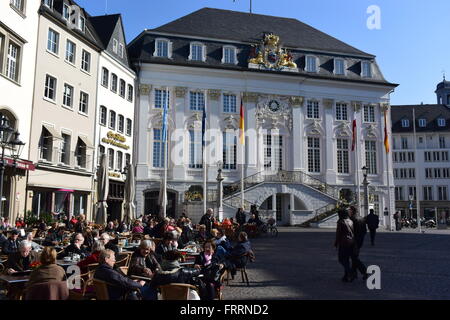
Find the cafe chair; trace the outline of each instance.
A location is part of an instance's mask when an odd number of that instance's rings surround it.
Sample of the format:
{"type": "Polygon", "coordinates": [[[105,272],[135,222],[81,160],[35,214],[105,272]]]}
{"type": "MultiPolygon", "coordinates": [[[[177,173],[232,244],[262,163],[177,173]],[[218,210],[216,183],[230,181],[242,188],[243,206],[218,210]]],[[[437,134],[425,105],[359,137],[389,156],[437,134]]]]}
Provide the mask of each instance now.
{"type": "Polygon", "coordinates": [[[223,292],[222,292],[224,285],[226,277],[228,273],[228,271],[224,271],[221,276],[219,282],[220,284],[221,285],[215,288],[216,295],[216,299],[219,300],[223,300],[223,292]]]}
{"type": "Polygon", "coordinates": [[[189,290],[194,290],[198,293],[198,288],[195,286],[190,284],[178,283],[170,283],[172,284],[163,285],[159,286],[160,291],[162,299],[163,300],[189,300],[189,290]]]}
{"type": "MultiPolygon", "coordinates": [[[[249,284],[248,274],[247,273],[246,266],[250,258],[249,255],[249,253],[246,253],[239,257],[245,257],[245,262],[242,267],[236,267],[236,272],[240,272],[241,274],[241,278],[242,282],[247,284],[247,286],[251,286],[249,284]]],[[[226,273],[227,274],[226,281],[227,281],[227,285],[229,285],[229,277],[231,273],[228,269],[226,273]]]]}
{"type": "Polygon", "coordinates": [[[35,284],[26,289],[23,295],[24,300],[67,300],[69,297],[69,290],[66,281],[50,281],[48,282],[35,284]]]}
{"type": "Polygon", "coordinates": [[[99,264],[97,263],[87,265],[87,272],[80,275],[80,281],[81,289],[74,289],[70,290],[69,300],[90,300],[96,298],[95,289],[93,283],[93,276],[95,271],[99,264]]]}
{"type": "MultiPolygon", "coordinates": [[[[93,284],[95,289],[96,299],[99,300],[110,300],[109,296],[108,287],[111,286],[116,286],[112,284],[98,279],[93,278],[93,284]]],[[[126,300],[127,298],[131,292],[135,292],[136,293],[136,297],[141,301],[142,297],[140,293],[140,289],[135,291],[129,291],[124,294],[121,299],[122,300],[126,300]]]]}
{"type": "Polygon", "coordinates": [[[130,255],[127,253],[119,253],[117,257],[117,260],[115,264],[115,267],[128,267],[130,258],[130,255]]]}

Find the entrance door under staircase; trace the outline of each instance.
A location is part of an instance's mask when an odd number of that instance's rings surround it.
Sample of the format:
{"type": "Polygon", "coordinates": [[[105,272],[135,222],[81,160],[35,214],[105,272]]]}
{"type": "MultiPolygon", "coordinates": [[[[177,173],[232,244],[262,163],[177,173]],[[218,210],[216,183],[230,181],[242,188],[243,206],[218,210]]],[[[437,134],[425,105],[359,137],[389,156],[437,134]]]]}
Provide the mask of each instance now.
{"type": "Polygon", "coordinates": [[[264,135],[264,171],[271,171],[275,172],[279,170],[283,170],[284,155],[283,144],[283,136],[279,135],[272,134],[264,135]]]}

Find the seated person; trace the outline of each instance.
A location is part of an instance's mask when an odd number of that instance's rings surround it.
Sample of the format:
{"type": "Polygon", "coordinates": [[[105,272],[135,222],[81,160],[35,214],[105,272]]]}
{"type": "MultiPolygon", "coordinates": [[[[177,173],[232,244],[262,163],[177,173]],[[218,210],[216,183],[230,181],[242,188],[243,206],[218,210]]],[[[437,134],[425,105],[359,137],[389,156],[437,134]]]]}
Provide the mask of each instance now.
{"type": "Polygon", "coordinates": [[[66,276],[64,269],[56,264],[56,258],[57,254],[55,249],[51,247],[45,247],[42,252],[40,256],[40,260],[41,264],[37,269],[33,270],[30,276],[30,279],[27,284],[27,288],[31,286],[38,283],[43,283],[51,281],[61,281],[65,280],[66,276]]]}
{"type": "Polygon", "coordinates": [[[163,261],[162,260],[162,257],[164,253],[169,251],[176,250],[178,247],[177,239],[175,233],[171,232],[166,232],[164,235],[163,240],[158,245],[155,250],[156,256],[159,262],[163,261]]]}
{"type": "Polygon", "coordinates": [[[245,267],[247,263],[249,258],[253,253],[251,249],[251,245],[248,239],[248,236],[246,232],[240,232],[238,238],[238,242],[236,246],[230,251],[227,257],[226,264],[227,268],[231,273],[233,277],[236,273],[236,268],[240,268],[245,267]]]}
{"type": "Polygon", "coordinates": [[[57,228],[55,223],[55,226],[50,229],[43,243],[44,246],[54,246],[61,242],[63,239],[65,229],[62,227],[57,228]]]}
{"type": "Polygon", "coordinates": [[[143,231],[144,235],[149,235],[151,237],[155,237],[156,235],[155,223],[153,220],[149,220],[143,231]]]}
{"type": "Polygon", "coordinates": [[[25,228],[26,226],[26,225],[22,218],[18,218],[16,221],[16,228],[21,229],[21,228],[25,228]]]}
{"type": "Polygon", "coordinates": [[[258,218],[254,212],[251,217],[247,222],[249,224],[257,224],[255,225],[259,226],[264,223],[259,219],[259,216],[258,218]]]}
{"type": "Polygon", "coordinates": [[[103,244],[105,248],[105,249],[109,249],[115,252],[116,257],[119,253],[119,249],[117,245],[111,242],[111,238],[109,234],[105,232],[103,233],[102,233],[99,239],[103,244]]]}
{"type": "Polygon", "coordinates": [[[118,226],[116,230],[118,233],[122,233],[127,232],[129,231],[128,227],[125,222],[121,222],[118,226]]]}
{"type": "Polygon", "coordinates": [[[136,220],[134,224],[134,226],[132,230],[132,233],[142,233],[144,232],[144,228],[142,226],[140,221],[138,220],[136,220]]]}
{"type": "Polygon", "coordinates": [[[199,225],[198,228],[198,232],[195,237],[195,241],[198,242],[205,242],[207,240],[206,227],[205,225],[199,225]]]}
{"type": "Polygon", "coordinates": [[[19,251],[17,252],[11,253],[8,255],[8,259],[6,263],[6,270],[7,274],[12,274],[18,272],[30,270],[30,264],[37,259],[37,254],[32,251],[30,242],[26,240],[22,240],[19,245],[19,251]]]}
{"type": "Polygon", "coordinates": [[[6,243],[8,239],[7,238],[3,233],[3,231],[0,231],[0,248],[3,248],[4,243],[6,243]]]}
{"type": "Polygon", "coordinates": [[[220,276],[223,271],[221,271],[224,267],[224,265],[219,263],[220,260],[215,251],[216,247],[213,241],[209,240],[211,241],[206,241],[203,245],[203,251],[196,258],[194,267],[201,270],[201,273],[205,276],[201,279],[205,284],[205,289],[201,291],[201,295],[202,299],[209,300],[213,300],[215,296],[215,288],[221,285],[219,281],[220,276]]]}
{"type": "Polygon", "coordinates": [[[108,223],[104,231],[110,233],[108,232],[112,232],[112,233],[116,231],[116,228],[114,227],[114,223],[115,222],[112,221],[108,222],[108,223]]]}
{"type": "Polygon", "coordinates": [[[186,218],[185,218],[183,222],[182,221],[181,234],[179,238],[180,245],[183,247],[187,245],[189,242],[193,242],[195,239],[195,235],[193,230],[190,224],[190,220],[186,218]]]}
{"type": "Polygon", "coordinates": [[[190,284],[194,283],[194,277],[200,276],[200,270],[193,268],[181,268],[179,264],[179,259],[181,258],[181,254],[175,251],[171,250],[164,253],[162,258],[161,269],[155,273],[150,284],[152,288],[156,289],[160,286],[172,283],[183,283],[190,284]]]}
{"type": "Polygon", "coordinates": [[[87,255],[88,254],[82,246],[84,242],[84,238],[82,234],[80,233],[76,233],[73,237],[72,243],[64,249],[65,250],[58,255],[58,259],[59,259],[63,258],[72,254],[77,254],[79,255],[81,259],[84,259],[87,255]]]}
{"type": "Polygon", "coordinates": [[[19,250],[19,246],[20,242],[18,239],[19,235],[19,231],[15,229],[13,230],[12,231],[10,237],[8,237],[6,243],[5,241],[2,248],[3,254],[4,254],[8,255],[12,253],[17,253],[19,250]]]}
{"type": "Polygon", "coordinates": [[[27,240],[31,243],[32,249],[33,250],[37,251],[43,249],[44,247],[40,245],[35,242],[33,242],[33,235],[30,231],[26,236],[26,240],[27,240]]]}
{"type": "Polygon", "coordinates": [[[213,229],[211,233],[213,234],[216,246],[220,246],[227,251],[228,251],[232,249],[232,246],[230,242],[225,235],[221,229],[213,229]]]}
{"type": "Polygon", "coordinates": [[[85,216],[84,214],[80,214],[77,222],[74,226],[74,232],[79,233],[84,233],[85,230],[87,226],[87,222],[85,220],[85,216]]]}
{"type": "Polygon", "coordinates": [[[128,273],[128,277],[133,275],[147,277],[152,277],[155,272],[161,268],[157,260],[154,252],[155,250],[155,245],[153,241],[149,240],[143,240],[140,244],[139,249],[135,251],[131,257],[128,273]]]}
{"type": "Polygon", "coordinates": [[[105,250],[103,243],[99,241],[95,241],[92,248],[92,252],[89,256],[77,263],[81,270],[82,275],[83,274],[87,272],[87,266],[91,264],[99,263],[99,256],[101,251],[105,250]]]}
{"type": "Polygon", "coordinates": [[[92,250],[93,245],[95,241],[92,233],[92,229],[89,227],[87,227],[83,235],[85,240],[84,239],[83,247],[84,247],[86,251],[91,252],[92,250]]]}
{"type": "Polygon", "coordinates": [[[99,267],[95,270],[94,278],[108,283],[108,292],[110,300],[119,300],[130,292],[139,289],[143,297],[146,300],[156,299],[156,292],[146,285],[144,281],[134,281],[128,278],[121,273],[113,268],[116,261],[114,251],[107,249],[102,251],[99,256],[99,267]]]}

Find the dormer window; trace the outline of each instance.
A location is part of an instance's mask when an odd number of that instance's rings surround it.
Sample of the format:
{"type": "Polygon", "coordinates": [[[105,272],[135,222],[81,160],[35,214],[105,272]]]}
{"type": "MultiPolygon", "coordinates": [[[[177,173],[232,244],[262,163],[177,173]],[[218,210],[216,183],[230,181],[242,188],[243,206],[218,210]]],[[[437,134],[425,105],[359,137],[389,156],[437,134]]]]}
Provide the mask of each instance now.
{"type": "Polygon", "coordinates": [[[113,52],[117,54],[118,50],[118,41],[115,39],[113,39],[113,52]]]}
{"type": "Polygon", "coordinates": [[[79,29],[83,32],[85,32],[85,22],[86,24],[85,20],[86,21],[84,17],[80,16],[79,21],[79,29]]]}
{"type": "Polygon", "coordinates": [[[441,127],[445,127],[446,125],[446,120],[444,118],[441,118],[437,119],[438,126],[441,127]]]}
{"type": "Polygon", "coordinates": [[[419,125],[419,127],[426,127],[426,119],[419,119],[418,123],[419,125]]]}
{"type": "Polygon", "coordinates": [[[65,4],[63,6],[63,17],[65,20],[69,20],[70,14],[70,9],[69,5],[65,4]]]}
{"type": "Polygon", "coordinates": [[[345,73],[345,60],[343,59],[334,59],[334,73],[338,75],[344,75],[345,73]]]}
{"type": "Polygon", "coordinates": [[[153,56],[160,57],[171,58],[172,52],[172,48],[171,43],[169,40],[165,39],[156,39],[155,44],[155,50],[153,54],[153,56]]]}
{"type": "Polygon", "coordinates": [[[222,63],[227,64],[236,64],[237,62],[236,53],[236,49],[237,48],[225,46],[227,47],[223,47],[223,56],[222,63]]]}
{"type": "Polygon", "coordinates": [[[119,51],[118,53],[121,58],[123,58],[124,54],[124,46],[121,42],[119,45],[119,51]]]}
{"type": "Polygon", "coordinates": [[[409,127],[409,120],[407,119],[402,119],[401,122],[402,127],[405,128],[409,127]]]}
{"type": "Polygon", "coordinates": [[[317,58],[314,56],[306,56],[306,71],[309,72],[317,72],[317,58]]]}
{"type": "Polygon", "coordinates": [[[363,61],[362,64],[361,76],[367,78],[371,78],[372,76],[371,62],[367,61],[363,61]]]}
{"type": "Polygon", "coordinates": [[[52,9],[53,7],[53,0],[45,0],[44,3],[46,6],[52,9]]]}
{"type": "Polygon", "coordinates": [[[205,61],[205,47],[203,44],[199,43],[192,43],[190,53],[189,60],[198,61],[205,61]]]}

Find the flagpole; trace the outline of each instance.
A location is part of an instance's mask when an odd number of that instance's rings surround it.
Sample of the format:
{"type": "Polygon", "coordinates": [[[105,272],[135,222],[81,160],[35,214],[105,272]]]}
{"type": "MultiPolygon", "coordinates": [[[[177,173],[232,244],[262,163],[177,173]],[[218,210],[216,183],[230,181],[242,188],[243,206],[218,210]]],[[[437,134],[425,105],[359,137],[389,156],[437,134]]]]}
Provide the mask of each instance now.
{"type": "MultiPolygon", "coordinates": [[[[387,175],[388,195],[388,207],[387,205],[389,216],[388,215],[389,223],[389,227],[391,231],[395,231],[393,229],[392,217],[393,215],[391,211],[391,192],[390,177],[389,173],[390,173],[389,152],[389,139],[387,121],[387,116],[386,114],[388,109],[387,108],[384,112],[385,122],[385,139],[386,161],[387,175]],[[387,145],[386,147],[386,143],[387,141],[387,145]]],[[[395,211],[395,206],[394,209],[395,211]]]]}
{"type": "Polygon", "coordinates": [[[417,144],[416,130],[415,119],[415,108],[413,108],[413,121],[414,141],[414,147],[416,163],[416,171],[415,175],[416,179],[416,202],[417,214],[416,214],[419,231],[420,233],[421,231],[420,210],[419,191],[418,182],[419,170],[418,165],[417,144]]]}
{"type": "Polygon", "coordinates": [[[162,120],[166,122],[164,123],[165,131],[165,135],[164,133],[165,138],[163,144],[164,142],[164,181],[163,196],[162,200],[163,210],[163,217],[167,217],[167,165],[168,167],[167,162],[168,157],[167,155],[168,151],[167,126],[167,119],[168,105],[169,95],[168,88],[166,88],[166,95],[164,105],[165,110],[162,112],[166,112],[165,119],[162,120]]]}
{"type": "Polygon", "coordinates": [[[206,108],[207,102],[208,92],[206,92],[204,104],[203,108],[204,108],[203,112],[202,121],[202,150],[203,172],[203,214],[205,214],[207,209],[207,171],[206,154],[205,149],[206,151],[206,143],[205,139],[206,131],[206,108]]]}
{"type": "Polygon", "coordinates": [[[240,142],[241,142],[241,154],[242,158],[241,169],[241,206],[243,210],[244,208],[244,201],[245,203],[244,196],[244,173],[245,153],[245,127],[243,117],[244,119],[243,104],[243,97],[241,94],[241,115],[240,128],[241,132],[240,133],[241,137],[243,137],[240,142]]]}
{"type": "MultiPolygon", "coordinates": [[[[360,186],[359,167],[358,147],[358,128],[356,124],[355,129],[355,148],[354,152],[355,156],[356,176],[357,194],[358,210],[359,216],[362,216],[361,209],[361,205],[360,192],[361,194],[360,186]]],[[[354,119],[357,125],[357,114],[355,110],[354,115],[354,119]]]]}

